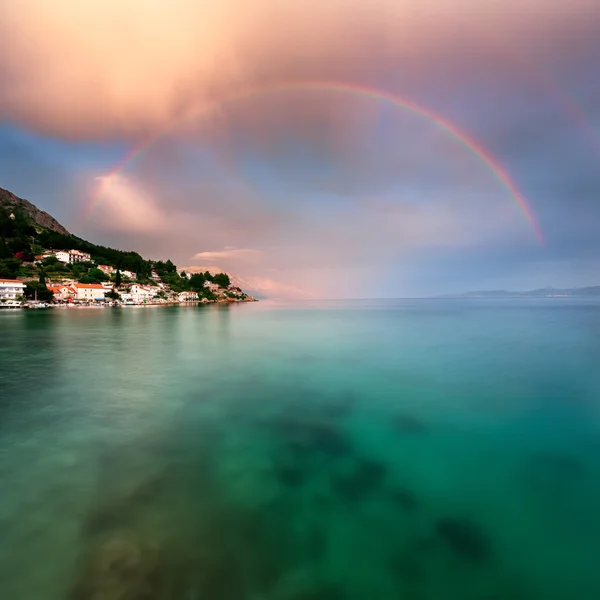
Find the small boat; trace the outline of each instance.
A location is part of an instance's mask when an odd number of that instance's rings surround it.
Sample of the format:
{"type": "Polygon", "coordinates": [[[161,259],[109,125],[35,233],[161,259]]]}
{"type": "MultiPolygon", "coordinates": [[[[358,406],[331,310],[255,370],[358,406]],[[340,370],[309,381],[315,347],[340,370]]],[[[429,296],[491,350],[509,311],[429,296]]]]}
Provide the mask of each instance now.
{"type": "Polygon", "coordinates": [[[44,309],[52,307],[50,306],[52,305],[42,302],[39,302],[35,303],[31,303],[24,305],[25,308],[32,309],[44,309]]]}
{"type": "Polygon", "coordinates": [[[12,300],[8,300],[5,302],[0,302],[0,309],[19,309],[23,307],[22,303],[20,301],[12,300]]]}

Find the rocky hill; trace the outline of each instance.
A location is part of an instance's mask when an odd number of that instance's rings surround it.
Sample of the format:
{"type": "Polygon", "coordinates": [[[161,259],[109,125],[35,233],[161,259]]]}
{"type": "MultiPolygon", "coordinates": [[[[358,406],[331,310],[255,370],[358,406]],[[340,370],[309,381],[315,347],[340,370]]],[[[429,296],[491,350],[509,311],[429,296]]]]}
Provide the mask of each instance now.
{"type": "Polygon", "coordinates": [[[64,227],[53,217],[44,211],[41,210],[28,201],[20,198],[7,190],[0,188],[0,207],[8,211],[12,211],[16,210],[24,214],[36,224],[45,229],[64,235],[71,235],[68,230],[64,227]]]}

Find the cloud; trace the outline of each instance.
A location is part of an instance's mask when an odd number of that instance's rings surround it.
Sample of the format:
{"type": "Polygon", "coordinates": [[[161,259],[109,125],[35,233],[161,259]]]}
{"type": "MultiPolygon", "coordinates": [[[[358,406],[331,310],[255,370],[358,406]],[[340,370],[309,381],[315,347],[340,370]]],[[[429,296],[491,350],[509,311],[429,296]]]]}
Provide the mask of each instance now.
{"type": "Polygon", "coordinates": [[[96,177],[98,185],[92,208],[93,214],[96,224],[108,230],[140,233],[138,232],[149,233],[162,231],[169,228],[169,219],[158,205],[151,198],[147,193],[125,176],[116,174],[96,177]]]}
{"type": "MultiPolygon", "coordinates": [[[[397,73],[404,87],[433,80],[431,69],[442,72],[450,67],[482,61],[493,49],[480,42],[498,31],[511,32],[506,48],[534,49],[538,56],[556,53],[568,54],[571,40],[579,40],[591,32],[599,9],[596,0],[529,0],[489,1],[483,9],[480,0],[377,0],[358,2],[347,0],[257,0],[251,3],[244,0],[72,0],[3,0],[0,9],[0,118],[12,119],[39,131],[74,139],[156,135],[186,114],[275,81],[318,79],[375,82],[388,70],[397,73]],[[474,42],[481,43],[478,53],[472,51],[474,42]]],[[[345,128],[330,122],[333,106],[316,108],[305,100],[303,109],[289,125],[298,132],[325,127],[343,138],[345,128]]]]}
{"type": "Polygon", "coordinates": [[[258,250],[246,248],[238,248],[234,246],[225,246],[222,250],[212,251],[206,251],[195,254],[192,258],[198,260],[216,261],[223,260],[227,261],[231,260],[240,261],[254,261],[262,257],[263,253],[258,250]]]}

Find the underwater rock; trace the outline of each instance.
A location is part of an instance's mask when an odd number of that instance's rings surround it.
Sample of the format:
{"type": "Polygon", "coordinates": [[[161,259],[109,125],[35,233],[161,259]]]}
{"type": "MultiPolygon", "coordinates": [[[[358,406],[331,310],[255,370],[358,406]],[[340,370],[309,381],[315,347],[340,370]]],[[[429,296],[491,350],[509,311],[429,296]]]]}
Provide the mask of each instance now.
{"type": "Polygon", "coordinates": [[[307,421],[286,417],[280,417],[270,420],[269,427],[272,431],[282,437],[288,448],[296,454],[315,453],[320,453],[335,457],[347,455],[352,451],[352,445],[343,431],[329,424],[318,421],[307,421]]]}
{"type": "Polygon", "coordinates": [[[404,584],[416,584],[420,583],[426,579],[426,571],[423,564],[417,558],[413,553],[404,551],[393,556],[389,564],[392,575],[404,584]]]}
{"type": "Polygon", "coordinates": [[[166,484],[164,475],[157,475],[139,480],[126,492],[119,497],[107,500],[103,499],[100,504],[93,506],[83,524],[83,530],[86,535],[94,535],[116,529],[126,529],[132,526],[140,511],[156,500],[162,492],[166,484]]]}
{"type": "Polygon", "coordinates": [[[98,598],[104,600],[158,600],[162,591],[162,581],[160,569],[158,548],[142,544],[129,534],[120,534],[112,536],[97,547],[90,555],[83,575],[70,596],[71,600],[89,600],[98,598]]]}
{"type": "Polygon", "coordinates": [[[395,504],[406,510],[411,511],[417,510],[419,508],[420,504],[418,500],[413,492],[406,488],[397,488],[392,492],[391,497],[395,504]]]}
{"type": "Polygon", "coordinates": [[[491,544],[489,539],[478,525],[466,519],[450,517],[447,517],[436,520],[435,527],[438,536],[458,554],[470,560],[478,562],[484,562],[490,559],[492,553],[491,544]]]}
{"type": "Polygon", "coordinates": [[[130,525],[131,516],[132,516],[125,503],[119,502],[116,502],[94,507],[82,524],[84,535],[94,536],[110,530],[120,529],[130,525]]]}
{"type": "Polygon", "coordinates": [[[535,454],[532,458],[531,463],[533,467],[541,472],[558,476],[567,479],[575,479],[580,477],[585,474],[585,466],[582,460],[571,455],[557,452],[542,452],[535,454]]]}
{"type": "Polygon", "coordinates": [[[296,487],[302,485],[306,476],[306,472],[302,469],[295,467],[280,465],[275,468],[275,476],[279,482],[288,487],[296,487]]]}
{"type": "Polygon", "coordinates": [[[393,417],[392,422],[394,428],[398,433],[407,434],[420,434],[425,433],[428,429],[427,427],[420,419],[413,415],[407,414],[400,414],[393,417]]]}
{"type": "Polygon", "coordinates": [[[328,542],[326,532],[324,527],[315,526],[311,530],[308,537],[307,548],[308,554],[313,562],[320,562],[326,554],[328,542]]]}
{"type": "Polygon", "coordinates": [[[364,496],[380,488],[387,474],[387,469],[384,464],[378,461],[370,459],[366,459],[359,462],[351,474],[337,475],[332,478],[332,485],[337,493],[349,501],[357,501],[362,500],[364,496]]]}
{"type": "Polygon", "coordinates": [[[329,400],[331,401],[324,400],[320,410],[323,416],[336,419],[344,417],[351,413],[357,400],[356,396],[351,393],[344,393],[334,400],[329,400]]]}
{"type": "Polygon", "coordinates": [[[351,445],[345,435],[340,431],[324,426],[318,426],[311,429],[309,436],[313,447],[320,452],[334,456],[342,456],[348,454],[351,450],[351,445]]]}
{"type": "Polygon", "coordinates": [[[285,573],[276,586],[269,600],[343,600],[345,596],[338,586],[332,583],[315,581],[313,577],[309,573],[302,570],[298,570],[285,573]]]}

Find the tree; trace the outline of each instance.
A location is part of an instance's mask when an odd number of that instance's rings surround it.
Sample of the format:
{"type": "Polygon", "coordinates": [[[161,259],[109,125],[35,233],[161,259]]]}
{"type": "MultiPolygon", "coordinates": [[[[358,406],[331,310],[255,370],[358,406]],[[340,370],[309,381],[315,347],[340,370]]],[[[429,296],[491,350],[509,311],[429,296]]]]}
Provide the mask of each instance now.
{"type": "Polygon", "coordinates": [[[121,274],[119,269],[118,268],[115,277],[115,288],[119,288],[121,285],[122,281],[121,274]]]}
{"type": "Polygon", "coordinates": [[[47,302],[53,300],[53,292],[46,287],[45,283],[43,284],[39,282],[34,281],[26,282],[26,286],[24,292],[24,296],[29,299],[33,299],[37,298],[37,300],[47,302]]]}
{"type": "Polygon", "coordinates": [[[120,299],[120,295],[114,289],[112,290],[111,290],[105,294],[106,298],[108,298],[114,300],[118,300],[120,299]]]}
{"type": "Polygon", "coordinates": [[[88,271],[88,273],[83,275],[79,280],[80,283],[99,283],[105,281],[109,279],[107,275],[101,270],[96,268],[93,268],[88,271]]]}
{"type": "Polygon", "coordinates": [[[44,269],[40,268],[39,273],[39,283],[44,287],[46,287],[46,281],[44,269]]]}
{"type": "Polygon", "coordinates": [[[20,260],[13,258],[7,258],[5,259],[0,259],[0,277],[10,279],[14,279],[16,278],[21,264],[20,260]]]}
{"type": "Polygon", "coordinates": [[[229,276],[225,273],[219,273],[213,276],[213,282],[223,288],[228,288],[231,283],[229,276]]]}
{"type": "Polygon", "coordinates": [[[204,274],[200,273],[193,273],[189,279],[189,284],[192,291],[198,292],[203,290],[205,285],[206,280],[204,274]]]}

